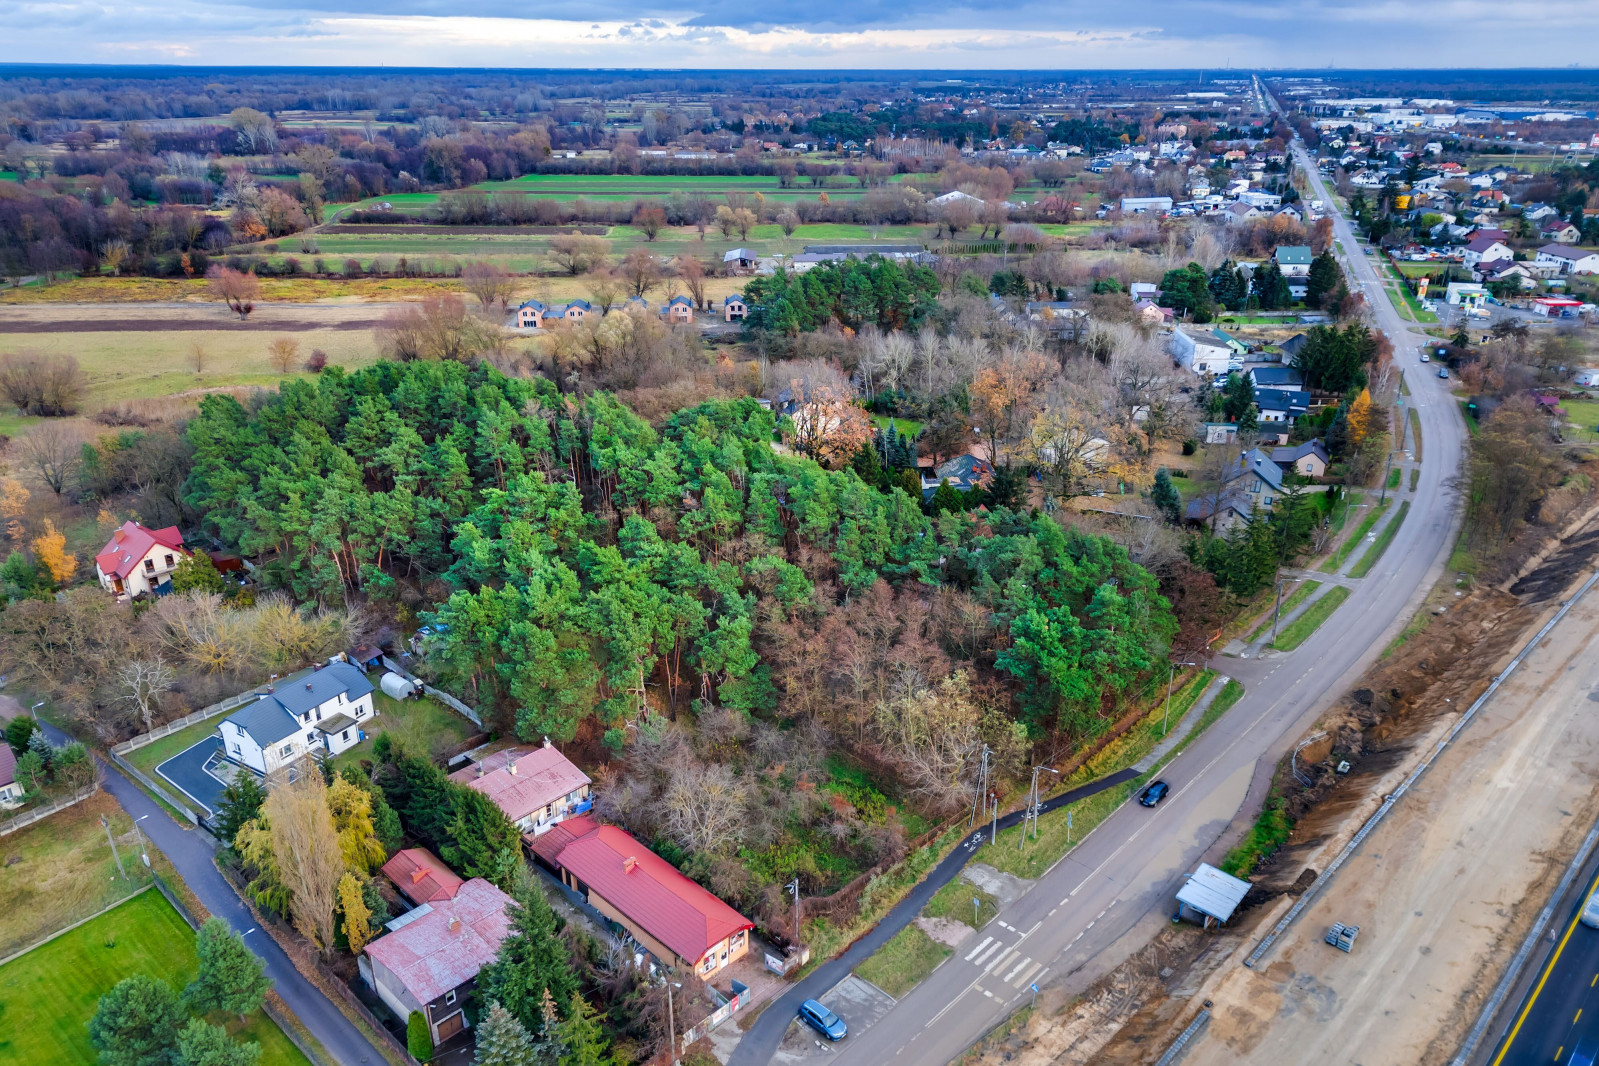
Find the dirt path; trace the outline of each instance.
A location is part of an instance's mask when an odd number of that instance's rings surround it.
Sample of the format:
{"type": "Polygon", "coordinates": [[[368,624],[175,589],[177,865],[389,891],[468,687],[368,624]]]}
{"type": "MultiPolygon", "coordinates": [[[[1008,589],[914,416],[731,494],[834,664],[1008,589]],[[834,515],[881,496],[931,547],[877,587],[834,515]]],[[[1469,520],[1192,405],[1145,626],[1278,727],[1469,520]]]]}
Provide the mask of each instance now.
{"type": "Polygon", "coordinates": [[[1264,972],[1230,967],[1212,993],[1214,1017],[1209,1034],[1184,1060],[1197,1066],[1238,1063],[1355,1063],[1372,1066],[1446,1062],[1573,849],[1599,814],[1599,712],[1599,596],[1580,602],[1365,844],[1268,957],[1264,972]],[[1348,956],[1322,943],[1321,936],[1334,920],[1361,926],[1360,940],[1348,956]]]}

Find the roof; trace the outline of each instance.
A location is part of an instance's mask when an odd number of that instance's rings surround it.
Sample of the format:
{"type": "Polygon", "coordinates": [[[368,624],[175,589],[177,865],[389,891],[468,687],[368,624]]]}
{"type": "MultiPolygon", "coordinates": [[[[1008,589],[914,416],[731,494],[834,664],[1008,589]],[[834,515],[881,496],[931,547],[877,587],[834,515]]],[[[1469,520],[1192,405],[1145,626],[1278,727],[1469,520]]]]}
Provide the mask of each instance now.
{"type": "Polygon", "coordinates": [[[433,902],[431,912],[365,946],[367,954],[391,971],[419,1003],[428,1004],[475,977],[482,967],[493,960],[512,923],[506,908],[512,900],[487,880],[475,878],[463,883],[453,899],[433,902]]]}
{"type": "Polygon", "coordinates": [[[752,250],[745,248],[735,248],[724,253],[723,262],[727,262],[749,260],[755,260],[758,258],[757,253],[752,250]]]}
{"type": "Polygon", "coordinates": [[[1228,466],[1223,476],[1224,483],[1243,477],[1249,473],[1255,473],[1274,488],[1282,488],[1282,470],[1266,453],[1257,447],[1249,450],[1228,466]]]}
{"type": "Polygon", "coordinates": [[[15,780],[16,757],[9,745],[0,740],[0,787],[12,784],[15,780]]]}
{"type": "Polygon", "coordinates": [[[1312,249],[1308,246],[1279,246],[1274,253],[1276,261],[1280,264],[1286,263],[1291,264],[1309,264],[1313,261],[1312,249]]]}
{"type": "Polygon", "coordinates": [[[696,963],[715,945],[741,930],[753,929],[753,923],[615,826],[598,826],[561,847],[555,861],[642,929],[685,960],[696,963]]]}
{"type": "Polygon", "coordinates": [[[518,821],[590,783],[591,779],[555,748],[547,745],[528,752],[515,749],[494,753],[477,765],[466,767],[451,774],[451,779],[486,795],[513,821],[518,821]]]}
{"type": "Polygon", "coordinates": [[[974,484],[983,477],[993,475],[993,466],[985,460],[969,454],[963,454],[952,458],[937,466],[935,476],[940,479],[948,478],[957,488],[963,483],[969,485],[974,484]]]}
{"type": "Polygon", "coordinates": [[[1325,463],[1329,462],[1330,458],[1320,439],[1313,439],[1292,447],[1280,447],[1273,449],[1272,458],[1275,463],[1291,465],[1308,455],[1314,455],[1318,457],[1325,463]]]}
{"type": "Polygon", "coordinates": [[[96,565],[102,573],[124,579],[128,577],[152,549],[159,545],[186,554],[181,533],[176,526],[152,530],[130,520],[126,522],[115,532],[95,559],[96,565]]]}
{"type": "Polygon", "coordinates": [[[357,724],[354,718],[342,713],[337,713],[315,723],[314,727],[317,731],[330,735],[347,729],[357,724]]]}
{"type": "Polygon", "coordinates": [[[530,299],[518,305],[518,310],[526,309],[530,308],[541,312],[547,309],[547,305],[535,299],[530,299]]]}
{"type": "Polygon", "coordinates": [[[724,298],[723,302],[724,306],[735,304],[742,305],[746,305],[745,296],[741,293],[734,293],[724,298]]]}
{"type": "Polygon", "coordinates": [[[1244,493],[1235,490],[1224,493],[1219,502],[1211,495],[1202,495],[1189,502],[1184,513],[1187,520],[1200,521],[1208,520],[1212,515],[1212,502],[1217,503],[1216,511],[1232,510],[1240,516],[1247,519],[1252,514],[1254,502],[1244,493]]]}
{"type": "Polygon", "coordinates": [[[1537,254],[1560,258],[1575,261],[1592,256],[1599,255],[1595,250],[1557,244],[1550,244],[1539,248],[1537,254]]]}
{"type": "Polygon", "coordinates": [[[664,306],[669,307],[680,304],[689,306],[692,309],[693,303],[691,299],[684,295],[676,295],[669,299],[664,306]]]}
{"type": "Polygon", "coordinates": [[[343,693],[352,701],[372,692],[373,686],[358,668],[342,661],[335,661],[290,684],[281,685],[273,692],[227,716],[224,720],[233,724],[263,746],[277,742],[297,731],[299,716],[343,693]]]}
{"type": "Polygon", "coordinates": [[[421,848],[401,849],[382,867],[382,871],[411,902],[417,905],[453,899],[465,882],[428,850],[421,848]]]}
{"type": "Polygon", "coordinates": [[[1308,393],[1297,389],[1255,388],[1255,403],[1260,409],[1279,410],[1290,412],[1307,410],[1309,403],[1308,393]]]}
{"type": "Polygon", "coordinates": [[[1223,922],[1228,921],[1251,887],[1250,883],[1227,874],[1209,864],[1201,863],[1176,896],[1179,902],[1223,922]]]}
{"type": "Polygon", "coordinates": [[[1477,236],[1470,242],[1465,247],[1467,251],[1479,252],[1487,250],[1496,244],[1501,243],[1501,238],[1493,236],[1477,236]]]}
{"type": "Polygon", "coordinates": [[[1256,366],[1248,369],[1249,374],[1256,386],[1302,385],[1303,381],[1302,374],[1297,368],[1286,366],[1256,366]]]}
{"type": "Polygon", "coordinates": [[[524,834],[523,838],[537,856],[555,865],[560,852],[571,842],[599,828],[599,823],[587,815],[574,815],[554,824],[543,835],[524,834]]]}

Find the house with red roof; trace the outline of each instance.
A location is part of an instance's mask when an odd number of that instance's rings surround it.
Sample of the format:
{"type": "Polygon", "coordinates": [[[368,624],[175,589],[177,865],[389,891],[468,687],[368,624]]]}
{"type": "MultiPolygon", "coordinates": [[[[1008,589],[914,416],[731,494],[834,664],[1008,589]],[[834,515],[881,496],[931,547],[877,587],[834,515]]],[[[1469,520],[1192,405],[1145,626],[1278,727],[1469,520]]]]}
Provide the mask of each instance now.
{"type": "Polygon", "coordinates": [[[476,877],[462,884],[453,898],[426,903],[387,924],[391,931],[365,946],[361,969],[363,978],[399,1019],[408,1019],[413,1012],[424,1015],[436,1046],[471,1025],[463,1010],[480,969],[493,960],[510,929],[509,897],[488,881],[476,877]]]}
{"type": "Polygon", "coordinates": [[[451,780],[487,795],[524,834],[541,835],[567,817],[589,811],[592,806],[591,779],[564,756],[546,738],[542,747],[531,750],[507,749],[490,755],[480,762],[451,773],[451,780]]]}
{"type": "Polygon", "coordinates": [[[102,586],[120,601],[138,597],[162,594],[162,587],[170,584],[171,573],[180,561],[192,554],[184,547],[182,535],[176,526],[153,530],[128,520],[115,532],[95,559],[97,575],[102,586]]]}
{"type": "Polygon", "coordinates": [[[663,964],[690,966],[703,981],[748,953],[753,923],[616,826],[601,825],[581,814],[565,820],[530,844],[536,858],[610,921],[619,926],[663,964]]]}
{"type": "Polygon", "coordinates": [[[25,790],[21,783],[16,780],[16,757],[9,745],[0,739],[0,809],[5,809],[19,805],[24,800],[25,790]]]}
{"type": "Polygon", "coordinates": [[[420,848],[399,850],[381,869],[401,893],[415,906],[454,899],[465,882],[427,849],[420,848]]]}

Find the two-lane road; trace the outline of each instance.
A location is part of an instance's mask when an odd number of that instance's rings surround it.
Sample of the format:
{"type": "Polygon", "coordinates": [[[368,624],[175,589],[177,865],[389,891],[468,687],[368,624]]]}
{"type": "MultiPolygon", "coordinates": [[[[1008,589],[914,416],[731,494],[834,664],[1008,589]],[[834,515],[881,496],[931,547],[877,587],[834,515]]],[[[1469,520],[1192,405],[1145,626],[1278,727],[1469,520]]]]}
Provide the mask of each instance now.
{"type": "MultiPolygon", "coordinates": [[[[1411,334],[1390,305],[1345,219],[1335,222],[1351,284],[1365,290],[1377,323],[1392,339],[1422,425],[1425,457],[1412,510],[1379,563],[1331,618],[1295,652],[1266,661],[1227,665],[1249,688],[1239,703],[1162,772],[1175,791],[1158,809],[1126,804],[874,1025],[836,1048],[840,1064],[943,1063],[955,1058],[1026,999],[1031,984],[1066,979],[1125,936],[1148,914],[1167,910],[1183,877],[1234,827],[1252,817],[1264,797],[1272,766],[1299,734],[1357,679],[1410,617],[1441,572],[1454,541],[1459,516],[1451,483],[1459,471],[1465,427],[1447,387],[1416,360],[1423,337],[1411,334]]],[[[731,1059],[734,1066],[769,1062],[777,1042],[765,1031],[746,1034],[731,1059]]],[[[1332,202],[1300,145],[1294,151],[1323,203],[1332,202]]]]}

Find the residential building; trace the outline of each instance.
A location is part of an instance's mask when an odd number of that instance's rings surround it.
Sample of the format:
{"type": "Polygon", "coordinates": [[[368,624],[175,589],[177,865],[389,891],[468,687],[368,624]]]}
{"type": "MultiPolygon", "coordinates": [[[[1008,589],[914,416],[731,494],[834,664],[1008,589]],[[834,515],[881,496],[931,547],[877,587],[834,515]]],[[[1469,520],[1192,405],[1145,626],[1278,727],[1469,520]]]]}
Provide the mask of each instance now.
{"type": "Polygon", "coordinates": [[[480,762],[449,774],[451,779],[489,797],[524,834],[541,835],[565,818],[588,811],[592,806],[591,780],[546,739],[543,746],[530,751],[512,748],[491,754],[480,762]]]}
{"type": "Polygon", "coordinates": [[[1538,250],[1534,265],[1541,268],[1548,268],[1560,275],[1573,274],[1599,274],[1599,250],[1584,249],[1557,244],[1550,244],[1542,247],[1538,250]]]}
{"type": "Polygon", "coordinates": [[[559,879],[663,964],[689,966],[703,981],[748,953],[753,923],[617,827],[598,824],[586,816],[576,816],[557,826],[533,843],[534,856],[556,873],[559,879]]]}
{"type": "Polygon", "coordinates": [[[1497,259],[1513,259],[1513,251],[1499,238],[1487,235],[1479,235],[1465,246],[1463,262],[1467,268],[1474,269],[1481,263],[1497,259]]]}
{"type": "Polygon", "coordinates": [[[432,853],[424,848],[410,848],[398,851],[381,869],[400,893],[415,906],[447,901],[455,897],[465,882],[432,853]]]}
{"type": "Polygon", "coordinates": [[[435,1045],[442,1043],[471,1025],[463,1011],[481,968],[493,961],[510,930],[509,897],[491,883],[478,877],[465,882],[452,899],[423,904],[388,924],[391,931],[365,946],[362,976],[398,1019],[409,1019],[412,1013],[422,1013],[435,1045]]]}
{"type": "Polygon", "coordinates": [[[1152,326],[1163,326],[1170,325],[1175,319],[1175,309],[1160,306],[1152,300],[1139,300],[1136,305],[1136,309],[1141,321],[1152,326]]]}
{"type": "Polygon", "coordinates": [[[1264,388],[1255,390],[1255,400],[1261,422],[1292,422],[1308,410],[1310,398],[1307,392],[1291,389],[1264,388]]]}
{"type": "Polygon", "coordinates": [[[1232,490],[1241,491],[1254,500],[1258,500],[1262,508],[1269,510],[1282,490],[1283,482],[1283,470],[1262,449],[1255,447],[1244,453],[1226,468],[1222,476],[1222,484],[1232,490]]]}
{"type": "Polygon", "coordinates": [[[1237,430],[1237,425],[1233,423],[1217,422],[1202,423],[1202,430],[1203,442],[1207,444],[1224,444],[1231,443],[1236,440],[1237,430]]]}
{"type": "Polygon", "coordinates": [[[1291,471],[1304,477],[1317,478],[1324,476],[1330,463],[1330,458],[1321,439],[1316,439],[1291,447],[1278,447],[1272,450],[1272,459],[1284,472],[1291,471]]]}
{"type": "Polygon", "coordinates": [[[1249,345],[1217,326],[1211,331],[1211,335],[1215,340],[1228,348],[1233,355],[1241,358],[1249,353],[1249,345]]]}
{"type": "Polygon", "coordinates": [[[1171,334],[1170,352],[1177,363],[1196,374],[1207,375],[1226,373],[1234,355],[1233,350],[1208,332],[1200,333],[1177,327],[1171,334]]]}
{"type": "Polygon", "coordinates": [[[1274,253],[1274,259],[1281,273],[1285,278],[1308,277],[1313,259],[1312,249],[1308,246],[1279,246],[1274,253]]]}
{"type": "Polygon", "coordinates": [[[1247,368],[1247,373],[1255,389],[1299,389],[1303,384],[1303,377],[1301,371],[1291,366],[1269,365],[1255,365],[1247,368]]]}
{"type": "Polygon", "coordinates": [[[748,308],[744,296],[740,294],[732,294],[723,300],[723,310],[724,320],[728,322],[742,322],[747,316],[748,308]]]}
{"type": "Polygon", "coordinates": [[[1129,294],[1132,301],[1136,303],[1142,300],[1154,301],[1158,298],[1159,290],[1158,284],[1151,282],[1134,282],[1129,285],[1129,294]]]}
{"type": "Polygon", "coordinates": [[[219,725],[225,756],[263,776],[294,765],[307,755],[338,755],[364,738],[362,724],[377,716],[372,697],[373,686],[359,669],[340,658],[291,683],[279,685],[258,700],[229,714],[219,725]]]}
{"type": "Polygon", "coordinates": [[[514,321],[516,328],[531,329],[538,329],[543,327],[543,318],[549,307],[540,301],[531,299],[519,305],[514,312],[514,321]]]}
{"type": "Polygon", "coordinates": [[[1529,268],[1528,264],[1511,260],[1495,260],[1483,265],[1472,275],[1484,284],[1512,282],[1523,290],[1535,288],[1537,283],[1534,274],[1534,268],[1529,268]]]}
{"type": "Polygon", "coordinates": [[[1540,227],[1540,235],[1542,239],[1560,244],[1573,245],[1577,244],[1581,238],[1581,230],[1575,224],[1556,218],[1552,218],[1545,221],[1540,227]]]}
{"type": "Polygon", "coordinates": [[[1069,301],[1035,301],[1024,304],[1024,314],[1028,320],[1037,324],[1051,339],[1066,339],[1077,340],[1086,331],[1089,317],[1087,309],[1073,308],[1069,301]]]}
{"type": "Polygon", "coordinates": [[[25,791],[21,783],[16,780],[16,757],[9,745],[0,738],[0,809],[7,809],[19,805],[24,799],[25,791]]]}
{"type": "Polygon", "coordinates": [[[661,312],[662,317],[672,324],[692,324],[694,317],[694,306],[692,301],[689,297],[682,295],[677,295],[670,298],[662,307],[661,312]]]}
{"type": "Polygon", "coordinates": [[[115,531],[95,560],[96,571],[100,584],[120,601],[151,595],[160,595],[170,590],[171,574],[181,560],[192,554],[184,547],[182,535],[176,526],[152,530],[130,520],[115,531]]]}
{"type": "Polygon", "coordinates": [[[977,488],[985,488],[992,482],[994,471],[993,465],[985,459],[969,454],[953,457],[937,466],[932,477],[922,477],[921,482],[924,499],[931,497],[946,478],[953,489],[964,492],[977,488]]]}

